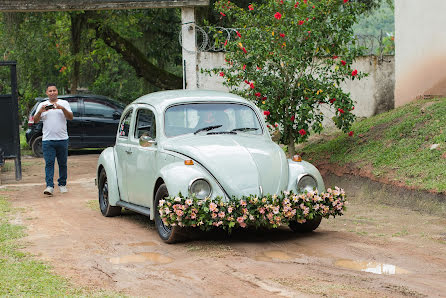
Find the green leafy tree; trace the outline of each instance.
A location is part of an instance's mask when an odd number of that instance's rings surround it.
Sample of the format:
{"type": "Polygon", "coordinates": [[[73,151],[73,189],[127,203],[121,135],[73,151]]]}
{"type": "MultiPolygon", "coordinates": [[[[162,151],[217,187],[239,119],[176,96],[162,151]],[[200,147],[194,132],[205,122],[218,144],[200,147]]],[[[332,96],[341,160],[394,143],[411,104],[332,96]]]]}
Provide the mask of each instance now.
{"type": "Polygon", "coordinates": [[[319,133],[323,130],[322,123],[324,116],[322,107],[332,109],[335,113],[333,120],[338,128],[351,135],[350,127],[355,118],[352,112],[354,103],[349,94],[340,89],[340,84],[346,80],[353,80],[361,78],[366,75],[351,67],[356,57],[362,53],[356,46],[352,28],[357,19],[368,7],[362,3],[345,0],[318,0],[310,1],[268,0],[261,4],[250,4],[247,9],[240,8],[226,0],[218,0],[215,7],[223,18],[227,18],[237,27],[237,39],[225,40],[217,37],[217,41],[226,45],[226,66],[210,70],[224,78],[224,84],[237,93],[253,101],[262,109],[271,128],[280,131],[281,142],[288,145],[289,155],[295,154],[295,144],[305,141],[312,132],[319,133]]]}

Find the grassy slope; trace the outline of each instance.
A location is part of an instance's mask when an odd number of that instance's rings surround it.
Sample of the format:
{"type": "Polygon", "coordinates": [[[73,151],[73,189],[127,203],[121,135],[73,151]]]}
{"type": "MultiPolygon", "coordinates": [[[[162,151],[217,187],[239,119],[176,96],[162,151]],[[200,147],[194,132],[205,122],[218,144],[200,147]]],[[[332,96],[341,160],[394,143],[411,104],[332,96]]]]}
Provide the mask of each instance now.
{"type": "Polygon", "coordinates": [[[315,163],[326,161],[334,164],[347,165],[358,168],[368,167],[375,176],[398,181],[415,188],[439,192],[446,192],[446,99],[419,100],[385,113],[356,122],[353,126],[355,137],[349,137],[341,133],[336,133],[313,138],[298,149],[305,152],[305,158],[315,163]],[[430,149],[433,144],[439,144],[438,148],[434,150],[430,149]]]}
{"type": "Polygon", "coordinates": [[[20,240],[24,235],[24,231],[23,227],[10,224],[9,219],[14,212],[5,198],[0,197],[0,296],[11,296],[15,297],[30,296],[28,297],[42,296],[46,297],[53,296],[108,296],[117,296],[114,294],[110,294],[103,292],[92,292],[85,289],[75,288],[65,279],[52,273],[50,268],[44,263],[37,261],[27,254],[20,251],[23,246],[20,240]]]}

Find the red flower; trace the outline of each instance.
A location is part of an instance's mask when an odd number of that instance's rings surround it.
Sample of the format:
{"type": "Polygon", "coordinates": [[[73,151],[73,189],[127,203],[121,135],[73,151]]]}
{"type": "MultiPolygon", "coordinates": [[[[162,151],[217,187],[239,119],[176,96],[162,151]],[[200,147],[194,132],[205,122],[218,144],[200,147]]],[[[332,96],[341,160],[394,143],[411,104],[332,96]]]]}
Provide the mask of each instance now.
{"type": "Polygon", "coordinates": [[[241,38],[241,34],[237,31],[236,32],[237,36],[240,38],[241,38]]]}
{"type": "Polygon", "coordinates": [[[280,20],[282,16],[282,14],[278,12],[276,12],[274,16],[276,19],[280,20]]]}
{"type": "Polygon", "coordinates": [[[285,36],[285,34],[281,33],[280,34],[279,33],[280,37],[284,38],[285,36]]]}
{"type": "Polygon", "coordinates": [[[338,57],[339,56],[333,55],[332,59],[337,59],[338,57]]]}
{"type": "Polygon", "coordinates": [[[293,116],[289,119],[293,122],[294,122],[295,118],[295,116],[293,116]]]}
{"type": "Polygon", "coordinates": [[[346,65],[346,61],[342,60],[341,59],[341,63],[344,67],[346,65]]]}
{"type": "Polygon", "coordinates": [[[299,2],[296,2],[294,6],[296,9],[299,4],[299,2]]]}
{"type": "Polygon", "coordinates": [[[222,77],[224,77],[224,72],[220,72],[219,75],[222,77]]]}
{"type": "Polygon", "coordinates": [[[264,101],[268,98],[265,96],[261,98],[263,99],[262,100],[264,101]]]}
{"type": "Polygon", "coordinates": [[[336,100],[337,99],[333,98],[329,100],[331,104],[332,103],[333,104],[336,100]]]}
{"type": "Polygon", "coordinates": [[[224,46],[226,46],[228,42],[228,40],[225,40],[224,46]]]}
{"type": "Polygon", "coordinates": [[[246,65],[243,65],[243,70],[247,69],[246,68],[246,65]]]}
{"type": "Polygon", "coordinates": [[[245,54],[247,54],[247,52],[245,48],[243,47],[242,49],[245,54]]]}
{"type": "Polygon", "coordinates": [[[221,15],[225,17],[226,15],[222,12],[220,12],[221,15]]]}
{"type": "Polygon", "coordinates": [[[257,97],[260,97],[262,95],[260,94],[262,93],[259,92],[255,93],[256,98],[257,97]]]}
{"type": "Polygon", "coordinates": [[[338,108],[338,110],[342,115],[344,112],[344,110],[340,108],[338,108]]]}
{"type": "Polygon", "coordinates": [[[355,134],[353,133],[355,132],[351,131],[347,134],[351,137],[355,134]]]}
{"type": "Polygon", "coordinates": [[[357,69],[353,70],[351,74],[353,77],[357,75],[358,71],[356,70],[357,69]]]}
{"type": "Polygon", "coordinates": [[[299,134],[302,136],[303,136],[307,133],[306,132],[304,129],[300,129],[302,130],[299,130],[299,134]]]}
{"type": "Polygon", "coordinates": [[[254,83],[250,83],[250,88],[253,89],[255,88],[254,83]]]}
{"type": "Polygon", "coordinates": [[[262,69],[258,66],[256,66],[257,70],[258,70],[262,69]]]}
{"type": "Polygon", "coordinates": [[[280,0],[280,4],[283,4],[283,0],[280,0]]]}
{"type": "Polygon", "coordinates": [[[248,8],[250,10],[254,10],[253,6],[251,5],[249,5],[248,8]]]}
{"type": "Polygon", "coordinates": [[[271,115],[270,114],[270,113],[267,109],[265,112],[264,110],[264,115],[267,116],[271,115]]]}
{"type": "Polygon", "coordinates": [[[303,19],[302,21],[301,19],[298,23],[299,25],[303,25],[304,23],[303,19]]]}
{"type": "Polygon", "coordinates": [[[246,84],[250,84],[248,80],[244,80],[244,81],[246,84]]]}
{"type": "Polygon", "coordinates": [[[343,0],[344,3],[346,3],[350,0],[343,0]]]}
{"type": "Polygon", "coordinates": [[[278,127],[279,126],[276,122],[275,125],[275,127],[278,127]]]}
{"type": "Polygon", "coordinates": [[[305,4],[307,4],[307,0],[303,0],[305,4]]]}

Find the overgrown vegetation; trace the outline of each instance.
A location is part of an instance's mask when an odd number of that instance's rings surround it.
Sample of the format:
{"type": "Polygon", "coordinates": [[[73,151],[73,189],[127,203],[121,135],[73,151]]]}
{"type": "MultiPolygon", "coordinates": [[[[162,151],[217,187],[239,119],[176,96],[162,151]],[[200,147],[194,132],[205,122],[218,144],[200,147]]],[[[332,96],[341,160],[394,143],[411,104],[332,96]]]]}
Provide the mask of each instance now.
{"type": "Polygon", "coordinates": [[[446,192],[446,117],[446,98],[441,99],[421,100],[413,102],[404,106],[376,116],[356,122],[353,126],[356,135],[352,138],[339,133],[327,134],[311,139],[297,150],[305,153],[304,158],[316,163],[327,162],[342,166],[346,165],[358,169],[369,169],[373,175],[391,180],[414,188],[438,192],[446,192]]]}

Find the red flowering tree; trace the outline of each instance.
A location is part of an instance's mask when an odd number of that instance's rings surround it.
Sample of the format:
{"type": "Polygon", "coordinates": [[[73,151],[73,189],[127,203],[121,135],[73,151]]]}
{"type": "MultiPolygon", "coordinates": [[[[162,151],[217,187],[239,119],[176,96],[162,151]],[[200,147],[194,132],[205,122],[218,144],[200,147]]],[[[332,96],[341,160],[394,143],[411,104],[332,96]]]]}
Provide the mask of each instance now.
{"type": "Polygon", "coordinates": [[[253,3],[245,10],[226,0],[218,0],[215,4],[222,18],[229,18],[237,29],[236,38],[227,41],[222,34],[219,41],[226,46],[226,66],[210,70],[225,78],[224,84],[232,90],[253,101],[262,109],[271,128],[280,130],[281,142],[288,145],[289,154],[293,155],[295,151],[294,144],[305,141],[311,133],[321,133],[323,117],[322,109],[332,109],[335,113],[333,120],[337,127],[352,136],[350,127],[355,118],[352,112],[354,105],[349,93],[344,92],[339,85],[346,80],[359,79],[366,75],[351,67],[354,60],[361,52],[355,46],[352,26],[365,8],[359,1],[351,2],[347,0],[281,0],[267,0],[260,4],[253,3]]]}

